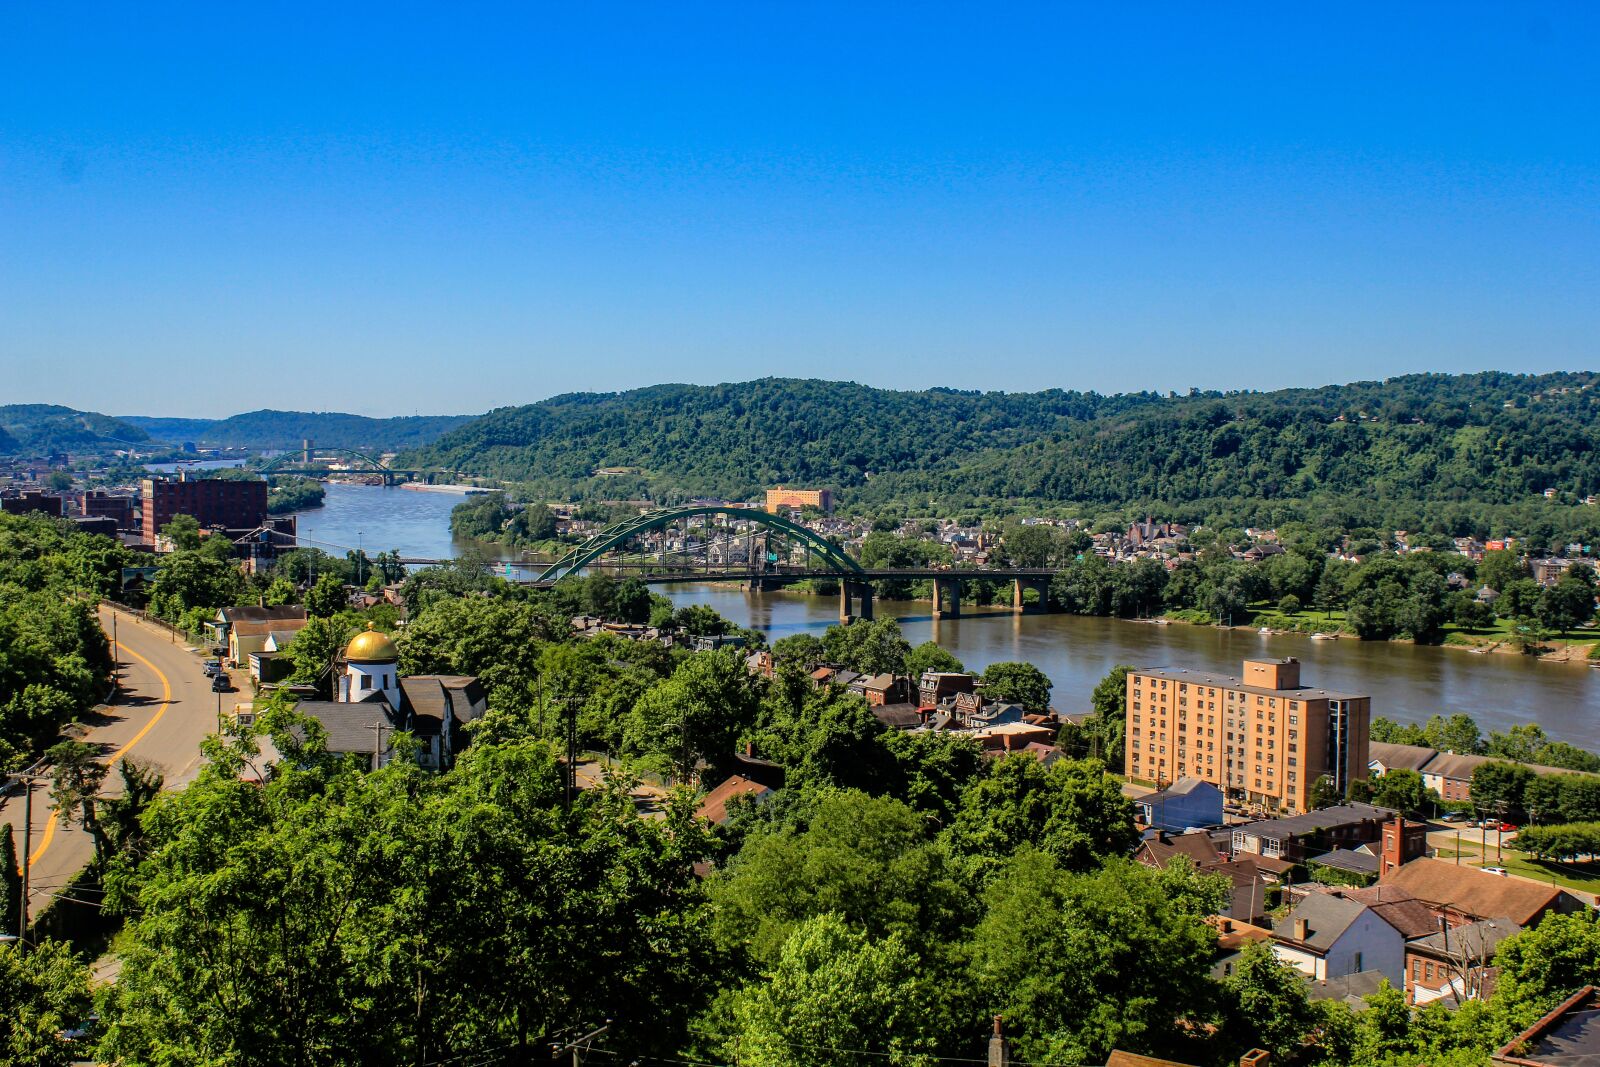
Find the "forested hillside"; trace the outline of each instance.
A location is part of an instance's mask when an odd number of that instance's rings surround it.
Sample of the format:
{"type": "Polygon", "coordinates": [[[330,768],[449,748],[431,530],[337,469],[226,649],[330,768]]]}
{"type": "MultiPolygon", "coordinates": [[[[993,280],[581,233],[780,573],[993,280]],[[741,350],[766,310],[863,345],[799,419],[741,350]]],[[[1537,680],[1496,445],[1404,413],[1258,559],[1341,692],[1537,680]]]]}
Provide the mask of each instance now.
{"type": "Polygon", "coordinates": [[[59,405],[25,404],[0,406],[0,454],[34,455],[60,451],[77,451],[96,450],[146,442],[149,438],[143,430],[120,420],[99,413],[79,411],[59,405]]]}
{"type": "Polygon", "coordinates": [[[320,446],[390,451],[427,445],[444,433],[470,420],[470,416],[448,415],[375,418],[343,413],[258,410],[218,420],[177,419],[139,416],[124,417],[126,422],[142,427],[157,439],[172,443],[190,442],[212,447],[294,448],[308,438],[320,446]]]}
{"type": "Polygon", "coordinates": [[[1487,373],[1467,376],[1422,375],[1342,386],[1257,393],[1128,394],[1113,396],[1055,390],[1024,395],[951,391],[895,392],[842,383],[776,379],[710,387],[668,385],[614,394],[572,394],[529,406],[497,410],[446,435],[410,458],[491,477],[529,482],[553,495],[646,495],[665,500],[706,493],[744,499],[779,483],[831,485],[845,507],[955,508],[1013,503],[1152,508],[1202,513],[1265,501],[1347,500],[1352,507],[1425,503],[1440,506],[1522,506],[1550,487],[1574,501],[1599,490],[1600,377],[1585,372],[1533,376],[1487,373]],[[601,468],[623,468],[622,473],[596,477],[601,468]]]}

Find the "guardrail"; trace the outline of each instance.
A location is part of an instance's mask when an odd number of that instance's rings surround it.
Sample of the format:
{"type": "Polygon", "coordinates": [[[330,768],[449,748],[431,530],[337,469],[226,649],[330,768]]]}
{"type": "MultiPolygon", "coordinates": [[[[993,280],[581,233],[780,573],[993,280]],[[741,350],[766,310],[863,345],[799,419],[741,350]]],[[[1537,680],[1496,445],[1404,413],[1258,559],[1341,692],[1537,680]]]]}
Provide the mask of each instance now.
{"type": "Polygon", "coordinates": [[[150,612],[117,602],[103,597],[100,604],[111,609],[133,617],[137,620],[167,631],[174,641],[182,640],[185,644],[201,645],[205,643],[204,635],[198,635],[185,630],[150,612]]]}

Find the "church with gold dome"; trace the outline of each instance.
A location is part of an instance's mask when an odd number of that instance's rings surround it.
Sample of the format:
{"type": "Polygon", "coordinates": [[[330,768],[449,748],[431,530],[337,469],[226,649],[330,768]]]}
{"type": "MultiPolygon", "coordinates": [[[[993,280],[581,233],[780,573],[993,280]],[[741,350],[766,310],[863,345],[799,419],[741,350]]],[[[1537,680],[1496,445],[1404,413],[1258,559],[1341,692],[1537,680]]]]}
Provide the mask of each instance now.
{"type": "Polygon", "coordinates": [[[376,767],[387,763],[393,754],[392,735],[407,732],[420,741],[419,762],[430,769],[447,770],[467,741],[464,727],[482,716],[487,709],[486,693],[476,677],[447,675],[399,675],[399,650],[392,638],[370,624],[347,642],[335,672],[335,699],[330,701],[300,701],[295,710],[320,723],[326,735],[328,751],[369,756],[376,767]]]}

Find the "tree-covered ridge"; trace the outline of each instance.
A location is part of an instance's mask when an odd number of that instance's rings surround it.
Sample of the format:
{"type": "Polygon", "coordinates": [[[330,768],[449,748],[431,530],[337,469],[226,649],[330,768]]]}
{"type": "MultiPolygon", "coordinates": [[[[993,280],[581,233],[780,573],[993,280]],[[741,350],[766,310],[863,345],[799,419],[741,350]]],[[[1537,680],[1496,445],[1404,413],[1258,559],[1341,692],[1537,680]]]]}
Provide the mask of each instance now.
{"type": "Polygon", "coordinates": [[[126,422],[99,413],[78,411],[64,406],[40,404],[0,405],[0,454],[40,455],[52,452],[95,450],[145,443],[150,439],[143,430],[126,422]]]}
{"type": "Polygon", "coordinates": [[[1376,382],[1262,393],[1102,394],[1056,390],[1022,394],[944,390],[897,392],[846,383],[777,379],[713,386],[666,385],[612,394],[570,394],[537,404],[493,411],[409,457],[420,463],[571,490],[590,482],[600,469],[623,469],[601,483],[652,492],[658,499],[712,493],[739,499],[779,483],[827,485],[847,492],[847,503],[869,506],[924,500],[1020,500],[1043,504],[1127,505],[1342,494],[1411,500],[1513,503],[1549,487],[1578,498],[1600,490],[1596,443],[1600,395],[1589,372],[1534,376],[1485,373],[1465,376],[1417,375],[1376,382]]]}
{"type": "Polygon", "coordinates": [[[128,415],[124,421],[147,430],[154,438],[174,444],[189,442],[211,447],[297,448],[308,438],[317,446],[388,451],[425,446],[448,431],[470,420],[471,416],[451,415],[376,418],[336,412],[306,412],[263,409],[216,420],[176,419],[128,415]]]}

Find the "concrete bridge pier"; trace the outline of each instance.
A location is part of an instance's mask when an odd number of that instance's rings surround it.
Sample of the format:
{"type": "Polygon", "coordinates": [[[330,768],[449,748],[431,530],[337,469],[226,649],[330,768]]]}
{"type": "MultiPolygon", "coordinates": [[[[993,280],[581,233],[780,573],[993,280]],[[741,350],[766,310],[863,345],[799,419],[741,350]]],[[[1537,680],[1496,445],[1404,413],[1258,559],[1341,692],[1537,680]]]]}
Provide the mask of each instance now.
{"type": "Polygon", "coordinates": [[[853,582],[846,580],[840,582],[840,623],[846,625],[857,618],[869,621],[873,620],[873,587],[868,582],[853,582]],[[858,609],[854,614],[851,610],[853,600],[858,609]]]}
{"type": "Polygon", "coordinates": [[[1048,596],[1048,582],[1042,579],[1025,579],[1019,578],[1013,580],[1013,602],[1012,609],[1015,614],[1026,614],[1045,610],[1048,596]],[[1024,594],[1030,588],[1038,593],[1038,603],[1033,606],[1027,605],[1024,594]]]}
{"type": "Polygon", "coordinates": [[[959,580],[937,578],[933,580],[933,607],[932,614],[934,619],[947,618],[955,618],[960,616],[960,599],[961,585],[959,580]]]}

